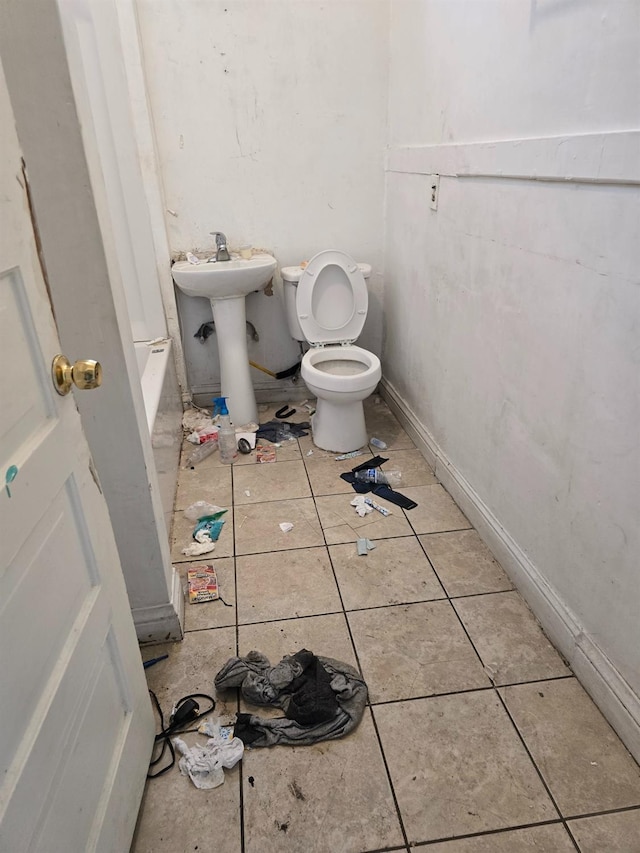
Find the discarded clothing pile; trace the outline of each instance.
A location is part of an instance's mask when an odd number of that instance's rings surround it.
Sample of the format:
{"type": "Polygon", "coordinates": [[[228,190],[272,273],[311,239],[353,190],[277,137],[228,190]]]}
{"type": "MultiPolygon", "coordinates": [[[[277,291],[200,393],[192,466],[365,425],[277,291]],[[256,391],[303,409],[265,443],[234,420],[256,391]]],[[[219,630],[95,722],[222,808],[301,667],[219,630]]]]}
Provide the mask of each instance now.
{"type": "Polygon", "coordinates": [[[418,506],[416,502],[401,493],[397,492],[387,485],[361,482],[356,480],[355,472],[366,469],[379,467],[389,460],[381,456],[376,456],[372,459],[369,459],[359,465],[355,466],[350,472],[340,474],[341,478],[352,485],[355,491],[362,494],[369,492],[373,492],[373,494],[405,509],[412,509],[418,506]]]}
{"type": "Polygon", "coordinates": [[[285,657],[273,668],[266,656],[258,651],[252,651],[245,657],[230,658],[215,677],[215,688],[220,691],[240,686],[242,697],[253,705],[272,705],[284,710],[286,717],[269,719],[250,714],[237,713],[234,734],[248,747],[263,747],[277,744],[310,745],[320,741],[342,737],[356,727],[363,714],[367,699],[367,686],[356,670],[348,664],[329,658],[315,655],[304,648],[294,655],[285,657]]]}
{"type": "Polygon", "coordinates": [[[281,441],[284,435],[296,438],[308,435],[308,431],[310,427],[310,422],[295,423],[287,421],[277,420],[273,420],[260,425],[256,435],[257,439],[263,439],[275,443],[281,441]]]}

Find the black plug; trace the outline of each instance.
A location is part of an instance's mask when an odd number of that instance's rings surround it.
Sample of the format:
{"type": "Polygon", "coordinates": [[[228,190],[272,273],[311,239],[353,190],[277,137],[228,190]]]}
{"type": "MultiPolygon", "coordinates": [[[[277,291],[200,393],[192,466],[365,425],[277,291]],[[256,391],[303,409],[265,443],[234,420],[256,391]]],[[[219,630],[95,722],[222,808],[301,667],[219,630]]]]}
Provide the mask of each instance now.
{"type": "Polygon", "coordinates": [[[177,707],[170,720],[170,726],[173,727],[181,726],[197,718],[199,710],[199,704],[193,699],[189,698],[177,707]]]}

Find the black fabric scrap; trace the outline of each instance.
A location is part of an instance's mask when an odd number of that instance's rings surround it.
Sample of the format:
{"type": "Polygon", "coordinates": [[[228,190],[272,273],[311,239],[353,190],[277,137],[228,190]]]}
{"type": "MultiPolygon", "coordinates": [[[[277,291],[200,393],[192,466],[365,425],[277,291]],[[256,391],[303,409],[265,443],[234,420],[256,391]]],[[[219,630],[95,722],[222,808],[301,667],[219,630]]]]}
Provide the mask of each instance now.
{"type": "Polygon", "coordinates": [[[202,323],[193,337],[199,339],[200,343],[204,343],[211,334],[215,331],[215,327],[213,322],[202,323]]]}
{"type": "Polygon", "coordinates": [[[287,717],[305,726],[311,726],[331,719],[337,714],[339,707],[331,686],[331,678],[316,656],[304,648],[292,656],[303,666],[303,672],[290,683],[291,697],[285,713],[287,717]]]}
{"type": "Polygon", "coordinates": [[[283,425],[288,423],[289,429],[288,434],[295,438],[306,436],[310,427],[310,422],[295,423],[287,421],[279,421],[273,420],[259,426],[256,435],[258,439],[263,439],[274,443],[282,440],[283,432],[283,425]]]}
{"type": "Polygon", "coordinates": [[[255,705],[274,705],[285,710],[286,717],[267,719],[251,714],[237,714],[234,732],[247,746],[258,747],[271,746],[276,744],[307,745],[344,736],[358,724],[363,715],[367,699],[367,686],[355,669],[346,663],[315,655],[304,648],[294,655],[283,658],[275,668],[261,652],[253,651],[243,658],[230,658],[214,678],[217,691],[239,686],[244,699],[255,705]]]}
{"type": "Polygon", "coordinates": [[[352,468],[351,471],[340,474],[341,478],[352,485],[353,490],[361,494],[372,493],[379,497],[408,510],[419,506],[416,502],[404,495],[394,490],[389,486],[385,484],[366,483],[357,480],[354,474],[358,471],[379,467],[389,460],[386,457],[376,456],[352,468]]]}

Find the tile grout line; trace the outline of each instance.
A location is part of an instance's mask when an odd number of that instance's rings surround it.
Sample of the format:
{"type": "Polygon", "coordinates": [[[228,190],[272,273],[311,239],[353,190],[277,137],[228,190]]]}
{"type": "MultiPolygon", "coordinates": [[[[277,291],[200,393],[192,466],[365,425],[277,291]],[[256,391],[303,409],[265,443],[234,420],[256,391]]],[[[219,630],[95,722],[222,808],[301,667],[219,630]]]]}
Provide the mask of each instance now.
{"type": "Polygon", "coordinates": [[[550,788],[546,782],[538,765],[530,751],[525,741],[498,688],[495,688],[495,692],[515,730],[521,742],[550,798],[560,817],[563,824],[576,850],[580,853],[580,849],[556,801],[551,792],[550,788]]]}
{"type": "MultiPolygon", "coordinates": [[[[367,705],[383,763],[400,828],[407,850],[409,849],[409,842],[390,771],[384,749],[371,703],[369,689],[367,684],[367,705]]],[[[344,603],[342,593],[329,546],[326,540],[324,529],[321,524],[322,535],[325,541],[325,545],[343,611],[344,618],[354,655],[362,678],[366,681],[348,616],[344,603]]],[[[320,517],[315,500],[316,495],[313,495],[314,505],[320,517]]]]}
{"type": "MultiPolygon", "coordinates": [[[[493,691],[508,717],[515,732],[532,764],[558,815],[576,850],[580,853],[579,848],[554,797],[528,747],[523,737],[505,703],[495,682],[490,678],[491,684],[493,691]]],[[[486,674],[485,664],[462,619],[449,595],[447,594],[451,607],[455,615],[486,674]]],[[[440,577],[429,558],[425,549],[424,552],[440,582],[440,577]]]]}
{"type": "Polygon", "coordinates": [[[410,846],[409,840],[400,808],[387,759],[372,705],[368,700],[367,704],[370,715],[379,747],[396,812],[402,834],[406,845],[407,851],[410,846]]]}
{"type": "MultiPolygon", "coordinates": [[[[234,497],[234,471],[233,464],[231,464],[231,494],[233,525],[233,560],[235,607],[235,632],[236,656],[240,655],[239,632],[238,582],[237,573],[236,538],[236,505],[234,497]]],[[[239,791],[240,853],[245,853],[245,830],[244,807],[244,761],[242,757],[239,763],[238,781],[239,791]]],[[[236,716],[240,711],[240,691],[236,688],[236,716]]]]}
{"type": "Polygon", "coordinates": [[[564,817],[565,821],[574,821],[589,818],[622,813],[633,811],[640,811],[640,801],[638,804],[634,805],[611,809],[604,810],[582,814],[578,814],[564,817]]]}
{"type": "Polygon", "coordinates": [[[486,838],[495,835],[503,835],[507,833],[540,827],[549,826],[556,826],[563,825],[563,821],[559,819],[522,824],[506,827],[501,827],[497,829],[485,830],[474,833],[469,833],[453,836],[447,836],[413,843],[413,848],[424,847],[450,842],[454,843],[461,840],[477,838],[486,838]]]}
{"type": "Polygon", "coordinates": [[[480,692],[511,687],[518,687],[535,684],[542,684],[552,681],[567,680],[575,677],[572,675],[565,675],[561,676],[557,676],[547,679],[540,679],[523,682],[512,682],[502,685],[489,684],[481,687],[472,687],[459,690],[448,691],[396,699],[383,700],[371,702],[372,707],[379,707],[407,702],[420,701],[480,692]]]}

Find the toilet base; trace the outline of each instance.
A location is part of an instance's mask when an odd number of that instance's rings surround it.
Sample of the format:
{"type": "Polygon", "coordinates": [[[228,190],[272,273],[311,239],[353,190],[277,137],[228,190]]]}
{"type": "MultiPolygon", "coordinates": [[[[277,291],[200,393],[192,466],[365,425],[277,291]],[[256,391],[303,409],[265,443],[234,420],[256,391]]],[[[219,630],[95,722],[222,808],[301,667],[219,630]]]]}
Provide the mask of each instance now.
{"type": "Polygon", "coordinates": [[[311,417],[312,438],[315,445],[321,449],[334,452],[343,453],[359,449],[367,444],[367,436],[363,405],[361,400],[352,401],[344,404],[318,398],[316,404],[316,413],[311,417]]]}

